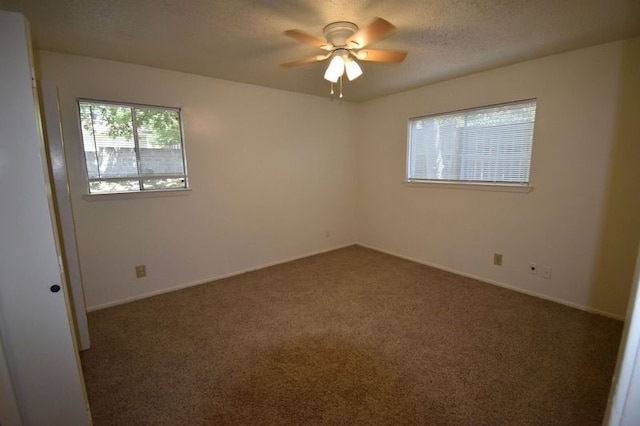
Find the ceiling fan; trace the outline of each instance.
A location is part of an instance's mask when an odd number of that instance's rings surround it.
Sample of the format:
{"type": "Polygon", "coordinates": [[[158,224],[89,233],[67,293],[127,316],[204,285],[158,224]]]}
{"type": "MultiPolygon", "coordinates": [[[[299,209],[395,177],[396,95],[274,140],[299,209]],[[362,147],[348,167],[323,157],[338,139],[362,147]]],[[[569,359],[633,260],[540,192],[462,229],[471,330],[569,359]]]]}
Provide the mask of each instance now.
{"type": "Polygon", "coordinates": [[[294,67],[324,61],[332,58],[324,75],[325,79],[331,82],[331,94],[334,95],[333,84],[340,82],[340,98],[342,98],[342,78],[345,73],[349,81],[353,80],[363,74],[356,60],[376,62],[399,63],[403,61],[407,55],[406,51],[372,49],[365,49],[369,45],[391,35],[395,30],[395,26],[382,18],[376,18],[372,23],[360,30],[357,25],[351,22],[341,21],[331,23],[324,27],[323,33],[326,40],[322,40],[297,29],[287,30],[284,34],[300,42],[314,46],[327,52],[327,53],[281,64],[285,68],[294,67]]]}

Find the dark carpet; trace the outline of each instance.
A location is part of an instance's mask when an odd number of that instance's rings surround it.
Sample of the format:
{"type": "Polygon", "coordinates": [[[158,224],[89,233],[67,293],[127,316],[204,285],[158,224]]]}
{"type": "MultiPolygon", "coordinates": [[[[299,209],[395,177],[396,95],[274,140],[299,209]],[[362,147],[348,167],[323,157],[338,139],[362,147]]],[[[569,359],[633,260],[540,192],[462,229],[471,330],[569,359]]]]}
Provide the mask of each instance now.
{"type": "Polygon", "coordinates": [[[92,347],[81,355],[94,425],[210,425],[343,424],[516,425],[600,425],[603,418],[623,323],[356,246],[346,248],[88,314],[92,347]]]}

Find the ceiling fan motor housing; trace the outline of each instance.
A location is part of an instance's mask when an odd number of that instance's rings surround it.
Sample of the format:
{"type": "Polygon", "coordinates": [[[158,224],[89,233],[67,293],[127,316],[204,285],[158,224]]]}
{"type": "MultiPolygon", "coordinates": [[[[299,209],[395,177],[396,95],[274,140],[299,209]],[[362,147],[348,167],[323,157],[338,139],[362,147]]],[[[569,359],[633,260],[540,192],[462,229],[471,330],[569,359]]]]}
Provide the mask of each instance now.
{"type": "Polygon", "coordinates": [[[344,47],[346,44],[346,40],[358,31],[358,26],[352,22],[342,21],[331,23],[325,26],[323,30],[324,35],[328,42],[335,47],[344,47]]]}

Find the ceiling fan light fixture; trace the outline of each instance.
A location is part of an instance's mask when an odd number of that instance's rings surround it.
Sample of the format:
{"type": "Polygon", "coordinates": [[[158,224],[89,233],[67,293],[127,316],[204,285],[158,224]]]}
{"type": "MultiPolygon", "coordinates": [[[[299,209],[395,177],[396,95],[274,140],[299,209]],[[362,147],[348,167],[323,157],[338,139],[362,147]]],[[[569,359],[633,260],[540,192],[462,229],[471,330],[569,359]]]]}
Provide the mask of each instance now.
{"type": "Polygon", "coordinates": [[[297,29],[287,30],[284,34],[300,42],[327,51],[323,54],[281,64],[285,68],[300,66],[330,59],[323,78],[331,83],[331,96],[334,92],[333,85],[339,83],[339,98],[343,97],[342,90],[344,75],[350,81],[354,80],[363,74],[359,61],[391,63],[401,63],[407,55],[407,51],[397,51],[366,48],[371,44],[387,37],[395,31],[395,27],[389,22],[381,18],[377,18],[364,28],[359,28],[356,24],[346,21],[332,22],[323,28],[324,41],[297,29]]]}
{"type": "Polygon", "coordinates": [[[338,79],[343,75],[345,67],[345,63],[343,57],[339,55],[334,55],[334,56],[329,65],[324,75],[324,79],[337,84],[338,79]]]}
{"type": "Polygon", "coordinates": [[[346,67],[345,65],[346,70],[347,78],[351,81],[359,77],[363,72],[361,68],[358,63],[354,60],[349,58],[346,62],[346,67]]]}

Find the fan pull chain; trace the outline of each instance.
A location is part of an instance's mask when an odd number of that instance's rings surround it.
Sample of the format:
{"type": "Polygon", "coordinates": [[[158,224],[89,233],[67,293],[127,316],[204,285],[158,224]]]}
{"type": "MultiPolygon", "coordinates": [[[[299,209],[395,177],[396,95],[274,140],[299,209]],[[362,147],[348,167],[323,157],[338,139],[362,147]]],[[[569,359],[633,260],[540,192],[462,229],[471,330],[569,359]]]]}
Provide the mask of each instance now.
{"type": "MultiPolygon", "coordinates": [[[[341,100],[343,97],[343,78],[341,75],[339,78],[339,99],[341,100]]],[[[332,97],[331,99],[333,99],[333,96],[335,93],[334,87],[334,83],[332,82],[330,82],[330,94],[332,97]]]]}

